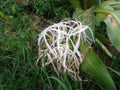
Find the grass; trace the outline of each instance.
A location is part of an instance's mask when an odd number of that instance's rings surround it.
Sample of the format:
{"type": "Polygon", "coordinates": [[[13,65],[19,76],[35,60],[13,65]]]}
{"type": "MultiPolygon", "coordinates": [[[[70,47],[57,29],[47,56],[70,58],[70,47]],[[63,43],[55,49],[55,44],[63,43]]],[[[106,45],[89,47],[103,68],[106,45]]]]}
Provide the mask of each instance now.
{"type": "MultiPolygon", "coordinates": [[[[50,66],[46,68],[41,67],[41,63],[39,63],[37,67],[35,63],[38,57],[38,48],[37,44],[38,34],[40,33],[40,29],[45,28],[44,25],[46,26],[51,23],[52,18],[52,22],[56,22],[66,17],[70,17],[71,15],[72,10],[73,10],[71,6],[69,6],[69,3],[65,5],[63,3],[66,1],[62,0],[61,2],[58,0],[52,0],[44,4],[45,0],[31,0],[27,2],[25,1],[27,0],[0,0],[0,90],[101,90],[101,88],[98,83],[89,76],[82,72],[80,72],[81,77],[83,80],[82,82],[76,81],[71,78],[65,74],[64,73],[59,76],[61,77],[58,77],[51,66],[50,66]],[[57,2],[59,4],[53,4],[57,2]],[[50,6],[47,9],[46,6],[50,6]]],[[[111,73],[114,78],[114,80],[119,90],[120,88],[119,81],[120,81],[118,76],[112,72],[115,72],[112,69],[111,73]]],[[[120,62],[117,62],[113,64],[113,68],[118,71],[119,71],[119,67],[118,67],[120,62]]],[[[120,59],[119,57],[118,55],[118,59],[120,59]]]]}
{"type": "Polygon", "coordinates": [[[22,16],[24,17],[20,17],[12,19],[9,21],[5,21],[1,19],[0,21],[2,22],[4,22],[0,24],[1,29],[0,50],[0,70],[2,78],[1,79],[1,88],[6,89],[13,88],[14,90],[18,88],[28,88],[28,86],[32,86],[33,87],[35,85],[28,85],[33,83],[28,83],[30,84],[26,83],[30,81],[32,82],[32,79],[34,82],[34,78],[32,78],[35,72],[33,72],[34,68],[33,69],[34,63],[34,61],[37,57],[36,47],[32,44],[36,42],[37,38],[36,32],[33,26],[31,26],[31,20],[26,16],[22,16]],[[30,76],[32,77],[27,77],[30,76]],[[24,87],[21,87],[22,86],[24,87]]]}

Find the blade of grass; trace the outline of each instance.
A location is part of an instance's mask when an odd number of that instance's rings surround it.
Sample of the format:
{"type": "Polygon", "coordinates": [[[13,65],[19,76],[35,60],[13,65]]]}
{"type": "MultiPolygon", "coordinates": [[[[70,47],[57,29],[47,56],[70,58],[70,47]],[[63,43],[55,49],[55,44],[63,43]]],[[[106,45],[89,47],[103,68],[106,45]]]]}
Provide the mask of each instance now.
{"type": "Polygon", "coordinates": [[[64,90],[68,90],[67,86],[59,79],[55,77],[51,76],[52,77],[48,77],[48,79],[52,79],[58,82],[58,84],[60,84],[63,89],[64,90]]]}

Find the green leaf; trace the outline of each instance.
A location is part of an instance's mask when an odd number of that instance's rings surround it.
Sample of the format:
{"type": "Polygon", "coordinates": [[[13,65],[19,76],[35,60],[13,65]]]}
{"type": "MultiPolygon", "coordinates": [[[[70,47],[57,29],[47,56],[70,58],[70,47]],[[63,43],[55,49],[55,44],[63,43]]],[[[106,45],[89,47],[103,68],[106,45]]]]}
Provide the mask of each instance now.
{"type": "Polygon", "coordinates": [[[98,13],[96,14],[96,18],[95,22],[97,26],[100,26],[101,22],[101,21],[105,20],[106,16],[106,14],[104,13],[98,13]]]}
{"type": "Polygon", "coordinates": [[[116,5],[120,4],[120,0],[119,1],[111,0],[107,0],[109,1],[104,1],[102,4],[103,6],[108,5],[116,5]]]}
{"type": "Polygon", "coordinates": [[[84,54],[84,60],[81,65],[81,69],[86,73],[90,75],[92,75],[92,76],[104,89],[105,90],[116,90],[115,84],[114,83],[108,71],[107,70],[107,69],[102,61],[95,53],[92,49],[88,47],[86,43],[82,44],[81,43],[81,48],[84,54]],[[86,48],[87,47],[89,48],[86,48]]]}
{"type": "Polygon", "coordinates": [[[119,12],[111,12],[113,13],[109,14],[107,18],[105,19],[107,20],[104,20],[107,26],[107,30],[108,36],[110,40],[117,50],[120,52],[120,16],[119,18],[120,14],[119,12]]]}
{"type": "Polygon", "coordinates": [[[114,9],[115,10],[120,10],[120,4],[116,4],[118,5],[111,5],[114,9]]]}

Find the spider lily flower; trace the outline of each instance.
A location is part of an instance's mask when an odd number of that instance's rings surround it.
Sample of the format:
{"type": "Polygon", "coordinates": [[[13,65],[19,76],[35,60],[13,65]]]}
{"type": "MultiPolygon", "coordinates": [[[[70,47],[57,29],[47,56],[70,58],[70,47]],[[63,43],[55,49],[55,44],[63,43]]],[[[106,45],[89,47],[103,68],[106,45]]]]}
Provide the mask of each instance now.
{"type": "Polygon", "coordinates": [[[53,61],[57,62],[57,65],[54,65],[57,71],[57,73],[63,68],[64,73],[65,72],[67,71],[71,73],[78,73],[79,71],[80,64],[81,64],[83,60],[83,56],[80,51],[79,49],[81,41],[81,40],[86,41],[91,45],[91,44],[94,40],[93,32],[92,31],[90,27],[86,25],[84,25],[79,21],[70,20],[68,21],[61,21],[61,22],[48,27],[40,33],[38,41],[39,50],[41,51],[45,51],[46,48],[47,51],[49,51],[45,53],[47,53],[48,59],[46,63],[44,64],[46,65],[55,62],[53,61]],[[86,31],[89,31],[91,34],[91,39],[86,33],[86,31]],[[41,48],[42,44],[44,44],[46,45],[44,50],[41,48]],[[72,69],[72,64],[75,65],[75,70],[72,69]],[[77,68],[77,72],[75,71],[77,68]],[[76,37],[76,41],[75,39],[76,37]]]}

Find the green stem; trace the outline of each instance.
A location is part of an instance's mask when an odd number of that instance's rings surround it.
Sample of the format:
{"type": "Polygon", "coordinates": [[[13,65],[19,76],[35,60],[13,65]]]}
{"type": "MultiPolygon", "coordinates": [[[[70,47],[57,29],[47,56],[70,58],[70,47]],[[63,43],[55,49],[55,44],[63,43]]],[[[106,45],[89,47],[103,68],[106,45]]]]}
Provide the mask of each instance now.
{"type": "Polygon", "coordinates": [[[108,67],[109,71],[110,70],[120,77],[120,72],[116,71],[117,70],[110,68],[112,67],[108,67]]]}
{"type": "Polygon", "coordinates": [[[116,57],[112,55],[104,45],[100,40],[96,38],[95,40],[97,43],[103,50],[110,58],[116,57]]]}

